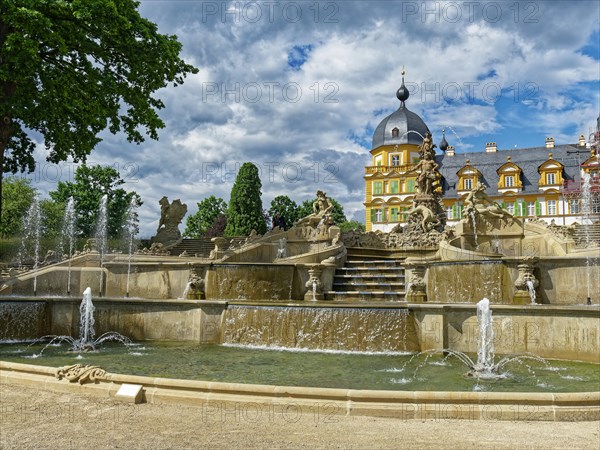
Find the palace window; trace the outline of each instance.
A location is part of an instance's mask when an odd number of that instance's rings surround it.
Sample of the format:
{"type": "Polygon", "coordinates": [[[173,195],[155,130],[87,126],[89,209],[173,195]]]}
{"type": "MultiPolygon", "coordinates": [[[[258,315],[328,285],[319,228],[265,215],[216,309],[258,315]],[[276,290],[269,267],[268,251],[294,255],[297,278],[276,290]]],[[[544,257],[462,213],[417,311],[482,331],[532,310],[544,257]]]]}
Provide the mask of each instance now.
{"type": "Polygon", "coordinates": [[[448,206],[447,208],[446,206],[446,215],[447,219],[453,219],[453,208],[452,206],[448,206]]]}
{"type": "Polygon", "coordinates": [[[464,184],[465,190],[472,190],[473,186],[473,181],[471,178],[467,178],[464,180],[464,184]]]}
{"type": "Polygon", "coordinates": [[[516,214],[515,213],[515,204],[513,203],[507,203],[506,206],[506,210],[512,215],[516,214]]]}
{"type": "Polygon", "coordinates": [[[536,206],[535,202],[528,202],[527,205],[527,215],[530,216],[535,216],[536,214],[536,206]]]}
{"type": "Polygon", "coordinates": [[[390,192],[393,194],[395,194],[399,192],[399,184],[398,180],[392,180],[390,183],[390,192]]]}
{"type": "Polygon", "coordinates": [[[594,214],[599,214],[600,212],[600,196],[597,195],[592,198],[591,207],[591,213],[594,214]]]}
{"type": "Polygon", "coordinates": [[[580,206],[579,201],[578,199],[571,199],[569,202],[569,208],[570,214],[579,214],[580,210],[580,206]]]}
{"type": "Polygon", "coordinates": [[[552,185],[555,184],[556,177],[555,179],[555,173],[547,173],[546,176],[546,182],[548,185],[552,185]]]}
{"type": "Polygon", "coordinates": [[[556,215],[557,211],[556,204],[556,200],[548,200],[547,203],[547,214],[550,215],[556,215]]]}
{"type": "Polygon", "coordinates": [[[415,179],[408,179],[407,182],[407,192],[415,192],[415,179]]]}
{"type": "Polygon", "coordinates": [[[373,188],[374,194],[379,194],[380,196],[383,192],[383,183],[380,181],[376,181],[374,182],[373,183],[373,188]]]}
{"type": "Polygon", "coordinates": [[[398,215],[399,209],[394,207],[393,209],[392,207],[390,213],[391,217],[391,221],[394,222],[398,222],[398,215]]]}
{"type": "Polygon", "coordinates": [[[378,222],[383,222],[383,210],[381,209],[377,209],[375,212],[375,221],[378,222]]]}
{"type": "Polygon", "coordinates": [[[391,158],[391,165],[394,166],[399,166],[400,164],[400,155],[392,155],[391,158]]]}
{"type": "Polygon", "coordinates": [[[512,176],[506,176],[505,179],[505,186],[508,187],[513,187],[514,185],[514,176],[510,175],[512,176]]]}

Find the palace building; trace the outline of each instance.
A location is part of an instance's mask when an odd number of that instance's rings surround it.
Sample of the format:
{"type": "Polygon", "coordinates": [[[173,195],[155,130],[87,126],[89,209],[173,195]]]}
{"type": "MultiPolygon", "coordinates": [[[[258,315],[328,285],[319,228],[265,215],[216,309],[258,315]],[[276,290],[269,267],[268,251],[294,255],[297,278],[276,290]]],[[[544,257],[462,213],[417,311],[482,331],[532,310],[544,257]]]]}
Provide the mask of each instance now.
{"type": "MultiPolygon", "coordinates": [[[[479,181],[485,185],[487,194],[503,208],[516,217],[535,218],[561,225],[600,220],[600,117],[598,117],[596,132],[587,139],[582,134],[576,144],[556,144],[550,136],[538,147],[528,148],[498,149],[496,142],[489,142],[483,152],[456,153],[454,146],[448,145],[444,132],[435,161],[442,176],[443,204],[447,224],[454,225],[462,218],[463,199],[479,181]],[[586,207],[585,201],[590,201],[590,207],[586,207]]],[[[403,79],[396,95],[400,102],[399,108],[380,122],[373,135],[371,154],[371,165],[365,167],[366,199],[366,230],[389,232],[396,226],[408,222],[406,211],[410,209],[417,190],[419,147],[429,129],[421,118],[405,106],[409,95],[403,79]]]]}

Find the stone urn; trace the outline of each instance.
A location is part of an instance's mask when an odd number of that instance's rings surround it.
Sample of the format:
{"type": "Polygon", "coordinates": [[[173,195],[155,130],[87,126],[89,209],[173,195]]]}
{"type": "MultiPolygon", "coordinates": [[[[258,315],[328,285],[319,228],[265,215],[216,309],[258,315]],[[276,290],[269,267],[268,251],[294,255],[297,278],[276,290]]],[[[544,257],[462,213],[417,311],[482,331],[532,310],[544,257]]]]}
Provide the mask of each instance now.
{"type": "Polygon", "coordinates": [[[324,296],[322,292],[322,284],[321,279],[322,269],[321,265],[312,265],[308,270],[309,278],[305,285],[307,290],[304,296],[304,301],[320,301],[324,299],[324,296]]]}
{"type": "Polygon", "coordinates": [[[407,302],[418,303],[426,302],[427,300],[425,273],[427,267],[425,264],[415,263],[405,263],[404,265],[410,272],[410,278],[408,283],[406,286],[406,292],[405,297],[407,302]]]}

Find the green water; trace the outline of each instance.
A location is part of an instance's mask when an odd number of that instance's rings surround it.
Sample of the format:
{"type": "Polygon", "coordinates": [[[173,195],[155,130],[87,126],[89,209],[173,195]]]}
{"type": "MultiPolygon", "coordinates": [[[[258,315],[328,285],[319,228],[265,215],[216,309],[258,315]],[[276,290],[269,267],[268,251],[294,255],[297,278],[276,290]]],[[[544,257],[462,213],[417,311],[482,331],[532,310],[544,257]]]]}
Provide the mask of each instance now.
{"type": "Polygon", "coordinates": [[[66,345],[46,348],[41,357],[33,358],[45,345],[24,343],[0,344],[0,360],[57,367],[79,363],[97,365],[110,372],[159,377],[214,381],[297,386],[311,386],[354,389],[457,391],[575,392],[600,390],[600,365],[588,363],[548,360],[546,364],[535,361],[513,362],[504,367],[508,378],[496,380],[475,380],[464,375],[468,368],[456,358],[441,355],[365,354],[349,354],[255,349],[161,341],[139,343],[129,347],[118,344],[107,344],[95,352],[78,354],[69,353],[66,345]]]}

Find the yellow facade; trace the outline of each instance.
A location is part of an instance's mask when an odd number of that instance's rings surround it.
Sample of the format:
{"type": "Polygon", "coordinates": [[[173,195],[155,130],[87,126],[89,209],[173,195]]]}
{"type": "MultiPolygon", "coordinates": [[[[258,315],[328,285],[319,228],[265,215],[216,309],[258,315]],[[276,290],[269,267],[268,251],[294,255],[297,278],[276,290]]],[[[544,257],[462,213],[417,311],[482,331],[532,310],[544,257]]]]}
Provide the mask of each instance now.
{"type": "Polygon", "coordinates": [[[364,204],[366,208],[366,230],[371,231],[375,223],[399,223],[407,221],[402,212],[410,208],[412,199],[416,191],[416,175],[414,169],[419,160],[419,146],[411,144],[401,144],[399,145],[383,145],[371,151],[371,165],[365,167],[366,199],[364,204]]]}

